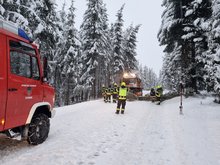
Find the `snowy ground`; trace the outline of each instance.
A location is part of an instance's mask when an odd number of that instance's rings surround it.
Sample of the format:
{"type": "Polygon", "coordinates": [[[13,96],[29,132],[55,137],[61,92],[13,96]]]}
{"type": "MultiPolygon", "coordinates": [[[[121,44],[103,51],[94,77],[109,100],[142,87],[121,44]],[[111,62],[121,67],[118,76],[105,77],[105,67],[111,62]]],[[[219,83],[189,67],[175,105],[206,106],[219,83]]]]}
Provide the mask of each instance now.
{"type": "Polygon", "coordinates": [[[112,103],[105,104],[102,100],[92,101],[61,108],[57,108],[57,114],[51,121],[51,129],[48,140],[39,146],[29,146],[25,141],[21,142],[9,139],[0,134],[0,164],[3,165],[95,165],[220,165],[220,110],[219,105],[212,103],[212,98],[192,98],[184,99],[183,109],[184,115],[179,115],[179,98],[175,98],[164,102],[160,105],[156,105],[150,102],[141,101],[129,102],[127,104],[125,114],[116,115],[115,112],[116,105],[112,103]]]}

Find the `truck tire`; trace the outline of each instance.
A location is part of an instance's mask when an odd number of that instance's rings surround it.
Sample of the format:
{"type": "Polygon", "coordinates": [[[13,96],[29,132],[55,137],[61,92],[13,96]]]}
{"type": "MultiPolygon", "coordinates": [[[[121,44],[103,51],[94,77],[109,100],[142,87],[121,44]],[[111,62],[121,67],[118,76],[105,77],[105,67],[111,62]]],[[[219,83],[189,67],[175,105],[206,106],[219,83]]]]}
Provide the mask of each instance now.
{"type": "Polygon", "coordinates": [[[43,143],[47,138],[49,133],[50,127],[50,121],[47,115],[41,113],[33,117],[29,126],[28,135],[28,136],[27,140],[29,144],[36,145],[43,143]]]}

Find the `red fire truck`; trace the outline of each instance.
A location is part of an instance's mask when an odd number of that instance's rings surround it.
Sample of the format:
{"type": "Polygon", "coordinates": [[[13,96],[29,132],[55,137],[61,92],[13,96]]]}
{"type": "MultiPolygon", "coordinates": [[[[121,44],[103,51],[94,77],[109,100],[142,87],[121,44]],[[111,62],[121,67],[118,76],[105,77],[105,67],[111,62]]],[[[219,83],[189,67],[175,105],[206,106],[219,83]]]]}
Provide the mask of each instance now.
{"type": "Polygon", "coordinates": [[[40,57],[37,46],[32,44],[25,32],[10,23],[0,19],[0,132],[12,138],[21,137],[18,139],[26,139],[31,144],[35,145],[43,143],[48,136],[50,127],[50,122],[49,118],[53,117],[55,113],[53,109],[55,95],[54,90],[46,81],[45,77],[47,64],[46,60],[44,60],[44,68],[42,68],[40,57]]]}

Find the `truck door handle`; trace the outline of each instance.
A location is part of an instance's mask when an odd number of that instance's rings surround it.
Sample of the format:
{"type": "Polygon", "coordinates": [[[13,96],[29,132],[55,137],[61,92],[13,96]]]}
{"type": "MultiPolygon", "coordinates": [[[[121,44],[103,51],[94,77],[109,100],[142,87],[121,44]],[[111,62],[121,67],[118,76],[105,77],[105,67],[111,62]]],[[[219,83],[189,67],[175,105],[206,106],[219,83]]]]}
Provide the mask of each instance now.
{"type": "Polygon", "coordinates": [[[17,91],[19,89],[13,88],[9,88],[8,91],[13,92],[17,91]]]}

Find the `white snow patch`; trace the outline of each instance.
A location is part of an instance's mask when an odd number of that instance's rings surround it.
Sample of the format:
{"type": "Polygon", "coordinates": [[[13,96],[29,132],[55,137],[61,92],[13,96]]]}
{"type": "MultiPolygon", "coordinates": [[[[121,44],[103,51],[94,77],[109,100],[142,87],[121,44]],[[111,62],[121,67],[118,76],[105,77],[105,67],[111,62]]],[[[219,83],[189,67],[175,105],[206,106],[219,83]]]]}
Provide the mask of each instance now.
{"type": "Polygon", "coordinates": [[[186,11],[185,16],[186,17],[192,14],[193,14],[193,9],[190,9],[186,11]]]}

